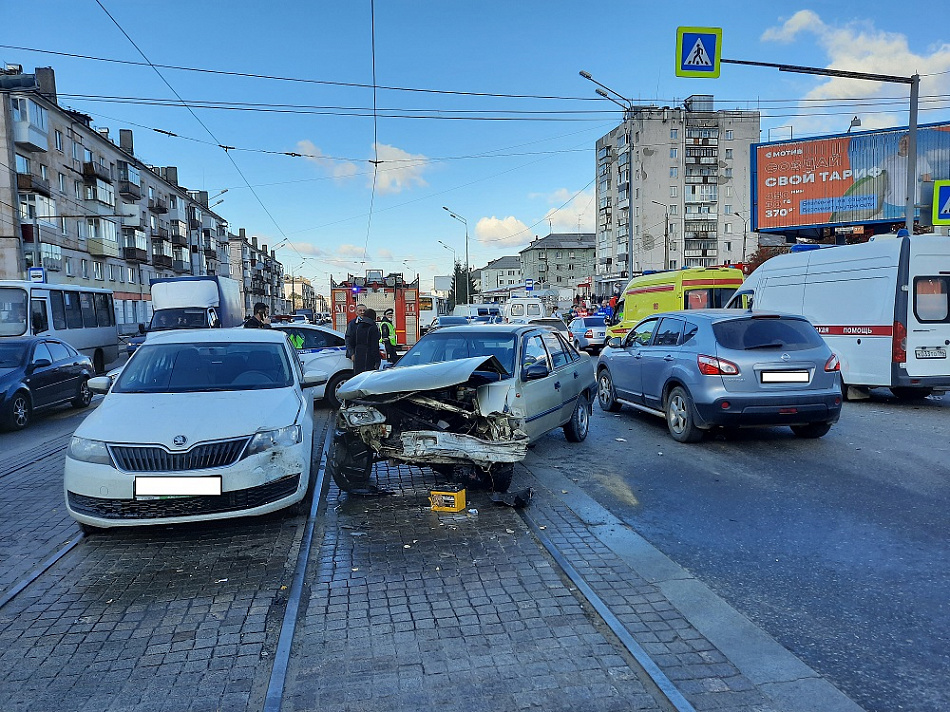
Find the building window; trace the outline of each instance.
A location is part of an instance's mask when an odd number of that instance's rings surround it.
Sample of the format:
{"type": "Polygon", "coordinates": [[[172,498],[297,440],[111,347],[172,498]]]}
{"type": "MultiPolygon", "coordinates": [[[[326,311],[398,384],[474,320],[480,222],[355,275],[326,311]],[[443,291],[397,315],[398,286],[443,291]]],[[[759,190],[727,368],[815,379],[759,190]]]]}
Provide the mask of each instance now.
{"type": "Polygon", "coordinates": [[[726,241],[722,244],[724,245],[724,250],[728,252],[732,250],[730,241],[726,241]]]}
{"type": "Polygon", "coordinates": [[[15,154],[15,161],[16,173],[24,175],[31,175],[31,165],[29,159],[19,154],[15,154]]]}
{"type": "Polygon", "coordinates": [[[74,181],[74,195],[76,199],[83,200],[83,186],[82,182],[77,180],[78,181],[74,181]]]}
{"type": "Polygon", "coordinates": [[[94,279],[101,281],[103,278],[102,263],[97,261],[93,261],[93,271],[94,279]]]}
{"type": "Polygon", "coordinates": [[[678,153],[678,149],[675,147],[671,147],[670,150],[670,158],[677,158],[678,153]]]}
{"type": "Polygon", "coordinates": [[[672,258],[669,262],[669,269],[673,270],[677,269],[677,260],[673,259],[672,258]]]}
{"type": "Polygon", "coordinates": [[[725,204],[724,209],[724,213],[729,216],[730,216],[734,214],[733,207],[731,204],[725,204]]]}
{"type": "Polygon", "coordinates": [[[678,167],[674,166],[670,166],[670,172],[669,176],[674,178],[678,177],[678,167]]]}
{"type": "Polygon", "coordinates": [[[64,152],[63,136],[62,131],[56,130],[54,134],[55,147],[57,151],[64,152]]]}
{"type": "Polygon", "coordinates": [[[725,133],[725,139],[728,140],[733,140],[734,135],[733,130],[726,130],[725,133]]]}
{"type": "Polygon", "coordinates": [[[670,186],[670,197],[674,197],[672,198],[678,197],[678,186],[670,186]]]}
{"type": "Polygon", "coordinates": [[[127,273],[127,280],[130,285],[136,283],[135,274],[135,267],[129,267],[127,273]]]}
{"type": "Polygon", "coordinates": [[[109,263],[108,267],[109,281],[115,281],[115,265],[109,263]]]}
{"type": "Polygon", "coordinates": [[[725,168],[724,171],[724,176],[727,177],[731,178],[733,175],[733,169],[731,168],[725,168]]]}
{"type": "Polygon", "coordinates": [[[64,194],[66,193],[66,176],[59,172],[58,177],[59,191],[64,194]]]}
{"type": "Polygon", "coordinates": [[[88,264],[87,260],[83,259],[81,261],[81,277],[84,279],[89,279],[88,264]]]}
{"type": "Polygon", "coordinates": [[[728,159],[732,159],[733,157],[733,149],[729,148],[725,149],[725,158],[728,159]]]}
{"type": "Polygon", "coordinates": [[[669,207],[669,213],[670,215],[674,215],[678,214],[678,206],[675,204],[671,204],[669,207]]]}
{"type": "Polygon", "coordinates": [[[732,224],[730,223],[725,223],[724,226],[724,233],[729,234],[733,233],[732,224]]]}
{"type": "Polygon", "coordinates": [[[72,142],[72,158],[75,160],[81,160],[82,155],[82,151],[81,144],[74,140],[72,142]]]}
{"type": "Polygon", "coordinates": [[[65,272],[67,276],[73,276],[73,266],[71,257],[64,257],[64,264],[65,272]]]}

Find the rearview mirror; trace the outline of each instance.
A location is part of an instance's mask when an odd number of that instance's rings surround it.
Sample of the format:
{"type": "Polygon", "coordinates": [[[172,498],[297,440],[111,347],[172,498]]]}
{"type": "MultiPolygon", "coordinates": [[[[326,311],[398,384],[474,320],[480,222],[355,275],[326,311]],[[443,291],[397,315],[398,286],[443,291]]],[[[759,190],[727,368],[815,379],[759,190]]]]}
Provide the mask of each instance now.
{"type": "Polygon", "coordinates": [[[300,385],[304,388],[314,387],[325,384],[329,380],[328,376],[325,372],[313,370],[309,370],[305,372],[300,385]]]}
{"type": "Polygon", "coordinates": [[[108,376],[98,376],[88,380],[87,385],[90,391],[97,394],[104,394],[108,392],[114,380],[108,376]]]}
{"type": "Polygon", "coordinates": [[[612,348],[622,348],[622,339],[619,337],[610,337],[606,342],[606,346],[612,348]]]}
{"type": "Polygon", "coordinates": [[[146,329],[145,324],[140,323],[139,325],[138,323],[138,333],[142,335],[146,334],[146,329]]]}
{"type": "Polygon", "coordinates": [[[522,380],[525,381],[535,380],[547,377],[551,373],[546,364],[542,363],[535,363],[528,366],[523,369],[522,380]]]}

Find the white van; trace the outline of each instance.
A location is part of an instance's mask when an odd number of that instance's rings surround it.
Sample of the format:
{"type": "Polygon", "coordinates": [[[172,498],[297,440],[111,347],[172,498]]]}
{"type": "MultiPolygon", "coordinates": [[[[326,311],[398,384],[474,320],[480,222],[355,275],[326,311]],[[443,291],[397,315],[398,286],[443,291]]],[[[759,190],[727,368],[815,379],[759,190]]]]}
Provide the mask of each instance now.
{"type": "Polygon", "coordinates": [[[887,387],[899,398],[921,398],[950,389],[950,362],[947,355],[950,345],[950,238],[933,236],[881,237],[866,243],[809,250],[773,257],[754,271],[735,294],[728,306],[764,311],[779,311],[802,315],[809,319],[839,358],[843,383],[849,398],[867,397],[868,388],[887,387]]]}
{"type": "Polygon", "coordinates": [[[508,323],[526,323],[546,316],[544,306],[542,300],[537,297],[515,297],[508,300],[504,306],[504,321],[508,323]]]}

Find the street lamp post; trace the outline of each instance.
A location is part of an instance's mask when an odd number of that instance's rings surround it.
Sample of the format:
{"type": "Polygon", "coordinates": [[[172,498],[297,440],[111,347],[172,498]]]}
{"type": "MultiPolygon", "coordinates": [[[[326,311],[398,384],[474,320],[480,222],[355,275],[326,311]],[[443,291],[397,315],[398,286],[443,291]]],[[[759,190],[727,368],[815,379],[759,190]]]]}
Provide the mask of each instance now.
{"type": "MultiPolygon", "coordinates": [[[[669,269],[669,205],[655,200],[650,201],[665,208],[664,237],[664,261],[663,270],[669,269]]],[[[685,262],[685,256],[684,258],[684,264],[685,262]]]]}
{"type": "Polygon", "coordinates": [[[739,217],[743,220],[743,239],[742,260],[743,266],[746,262],[747,242],[748,227],[749,221],[742,214],[738,212],[734,212],[734,216],[735,215],[739,217]]]}
{"type": "Polygon", "coordinates": [[[443,205],[443,209],[447,211],[451,217],[463,223],[465,227],[465,304],[469,304],[470,300],[469,287],[470,287],[469,266],[469,244],[468,225],[466,219],[458,215],[443,205]]]}

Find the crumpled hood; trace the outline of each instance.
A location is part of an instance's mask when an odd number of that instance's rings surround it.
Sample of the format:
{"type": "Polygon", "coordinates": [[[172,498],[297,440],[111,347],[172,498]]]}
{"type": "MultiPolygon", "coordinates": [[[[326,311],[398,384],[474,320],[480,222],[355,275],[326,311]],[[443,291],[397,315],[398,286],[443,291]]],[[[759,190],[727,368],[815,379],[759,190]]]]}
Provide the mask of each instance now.
{"type": "Polygon", "coordinates": [[[294,388],[284,388],[234,392],[155,394],[109,393],[99,407],[84,420],[75,432],[76,436],[113,443],[138,443],[161,444],[171,448],[175,436],[184,435],[190,445],[200,441],[217,440],[251,435],[256,432],[284,427],[295,423],[303,403],[294,388]]]}
{"type": "Polygon", "coordinates": [[[468,381],[476,370],[489,371],[505,374],[505,369],[495,356],[491,355],[436,363],[401,367],[397,366],[383,371],[367,371],[353,377],[340,386],[337,395],[342,400],[351,400],[381,395],[441,389],[468,381]]]}

